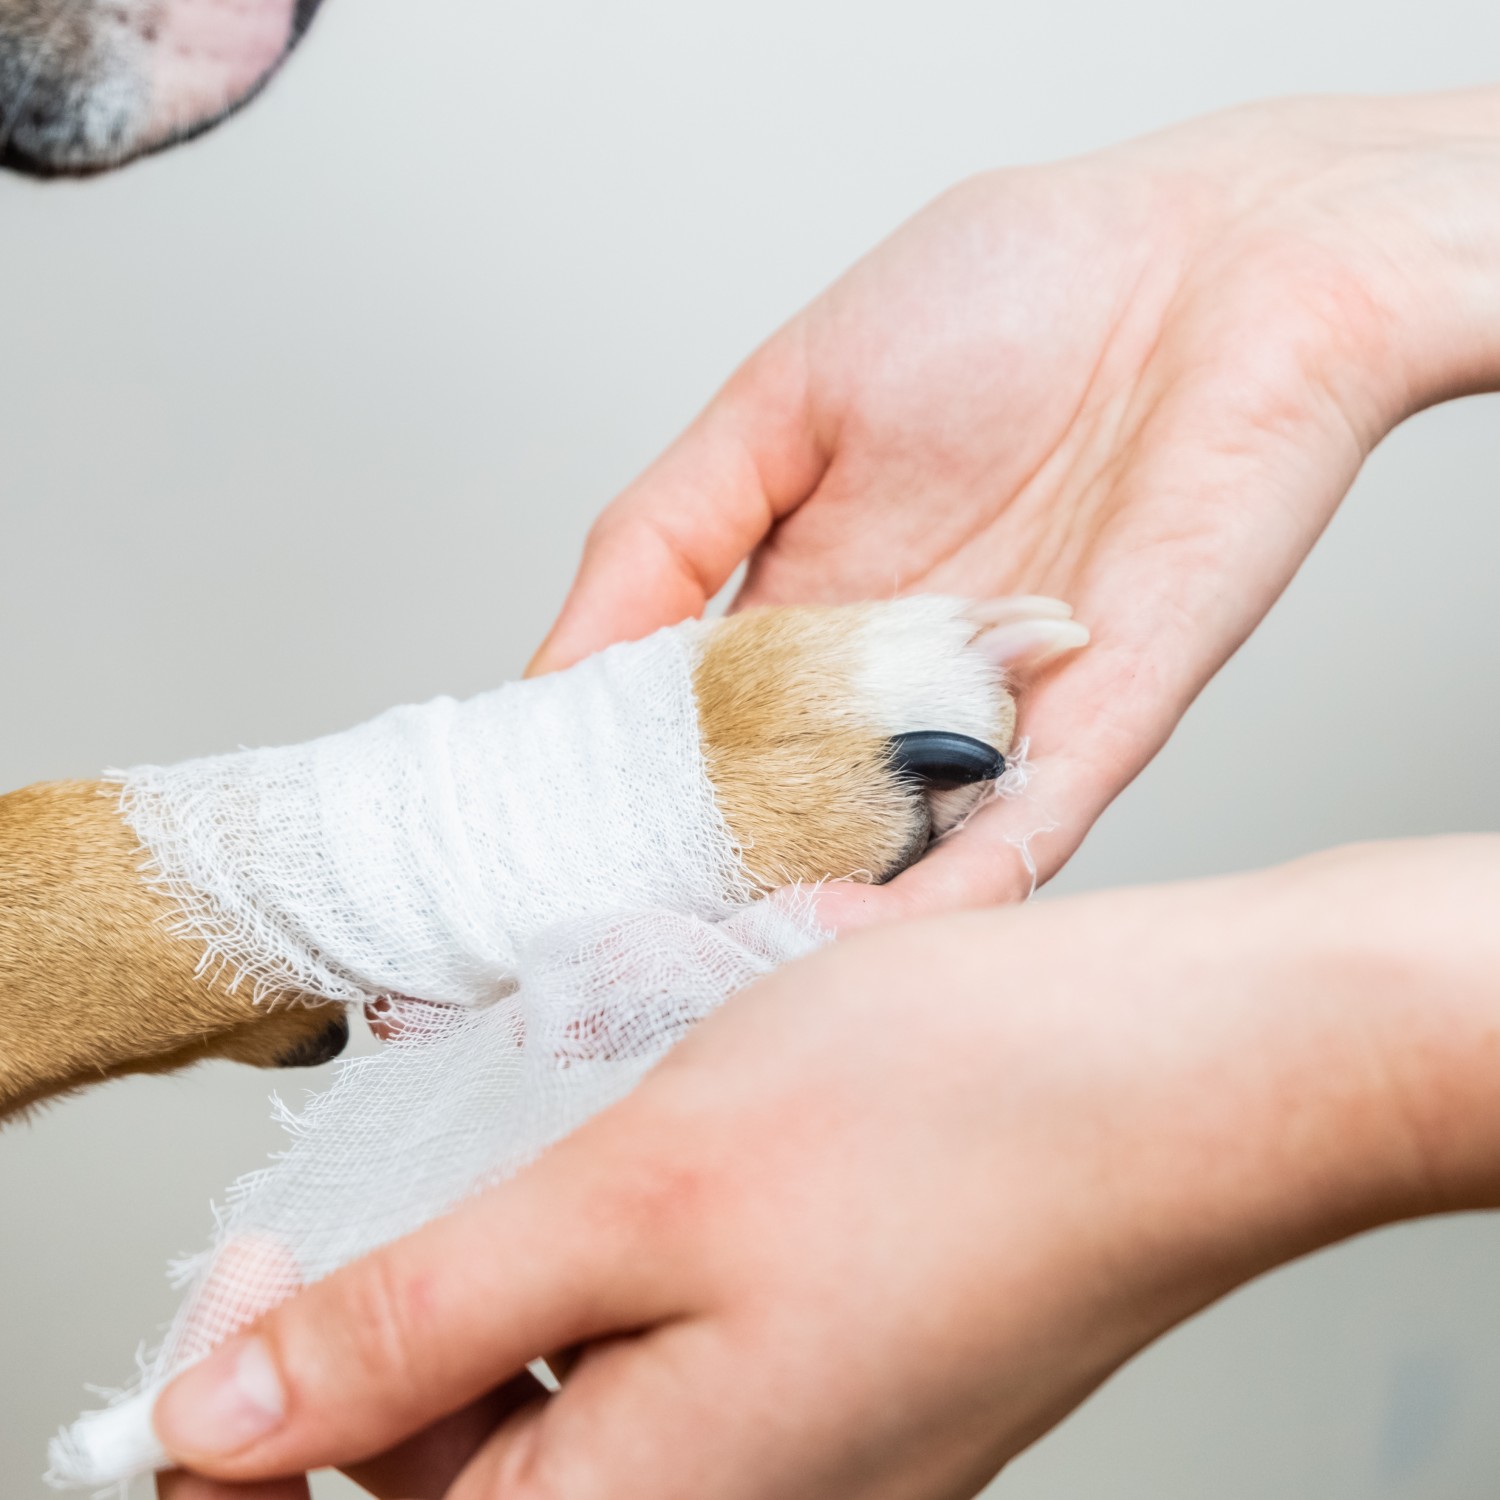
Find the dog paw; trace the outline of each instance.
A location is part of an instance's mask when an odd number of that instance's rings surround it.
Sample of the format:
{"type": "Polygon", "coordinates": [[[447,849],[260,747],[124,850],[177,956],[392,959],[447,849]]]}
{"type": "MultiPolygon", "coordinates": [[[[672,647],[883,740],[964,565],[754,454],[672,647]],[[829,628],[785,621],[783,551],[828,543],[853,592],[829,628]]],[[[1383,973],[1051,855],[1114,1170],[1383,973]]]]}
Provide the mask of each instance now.
{"type": "Polygon", "coordinates": [[[1003,767],[1016,733],[1012,681],[1089,639],[1066,605],[1042,598],[1013,598],[978,604],[942,597],[924,596],[863,605],[788,607],[732,615],[709,627],[694,676],[704,750],[720,807],[752,879],[763,888],[826,878],[890,879],[972,811],[1003,767]]]}

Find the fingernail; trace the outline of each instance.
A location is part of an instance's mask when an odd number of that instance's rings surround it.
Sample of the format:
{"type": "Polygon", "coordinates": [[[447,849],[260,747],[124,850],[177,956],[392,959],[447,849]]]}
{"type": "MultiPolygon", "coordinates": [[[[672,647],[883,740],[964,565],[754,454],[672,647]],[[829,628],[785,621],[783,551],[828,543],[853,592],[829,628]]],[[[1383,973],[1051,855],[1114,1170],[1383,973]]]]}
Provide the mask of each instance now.
{"type": "Polygon", "coordinates": [[[285,1416],[285,1400],[280,1378],[264,1341],[250,1337],[230,1344],[183,1374],[162,1395],[153,1414],[158,1436],[171,1454],[181,1457],[218,1457],[233,1454],[278,1428],[285,1416]]]}

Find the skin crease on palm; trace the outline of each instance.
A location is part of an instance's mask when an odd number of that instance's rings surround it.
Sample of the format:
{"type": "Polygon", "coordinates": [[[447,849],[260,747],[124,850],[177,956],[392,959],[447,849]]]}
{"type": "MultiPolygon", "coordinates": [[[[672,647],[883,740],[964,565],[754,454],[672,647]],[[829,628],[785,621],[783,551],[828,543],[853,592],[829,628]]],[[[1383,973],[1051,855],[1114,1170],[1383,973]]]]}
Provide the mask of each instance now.
{"type": "MultiPolygon", "coordinates": [[[[1393,1216],[1500,1202],[1491,1099],[1500,1048],[1487,930],[1500,872],[1493,840],[1353,851],[1265,875],[960,916],[864,934],[776,975],[707,1023],[639,1091],[501,1190],[287,1304],[264,1327],[292,1389],[288,1430],[225,1461],[192,1445],[179,1384],[157,1410],[169,1449],[239,1486],[177,1474],[161,1481],[164,1500],[301,1500],[303,1480],[243,1483],[335,1462],[389,1500],[556,1500],[713,1494],[723,1500],[961,1500],[1170,1324],[1272,1264],[1393,1216]],[[561,1397],[544,1404],[511,1378],[539,1349],[588,1344],[561,1397]],[[942,996],[912,1031],[910,995],[942,996]]],[[[1095,641],[1028,691],[1021,721],[1038,758],[1037,794],[1062,827],[1035,848],[1046,877],[1160,745],[1196,693],[1273,604],[1381,436],[1423,405],[1500,384],[1500,214],[1490,187],[1500,163],[1500,91],[1424,99],[1296,102],[1243,109],[1086,159],[971,180],[918,216],[752,356],[689,431],[602,516],[538,671],[696,612],[748,556],[745,605],[931,589],[981,596],[1026,590],[1068,598],[1095,641]]],[[[845,926],[1021,895],[1026,883],[997,806],[887,887],[825,892],[825,916],[845,926]]]]}

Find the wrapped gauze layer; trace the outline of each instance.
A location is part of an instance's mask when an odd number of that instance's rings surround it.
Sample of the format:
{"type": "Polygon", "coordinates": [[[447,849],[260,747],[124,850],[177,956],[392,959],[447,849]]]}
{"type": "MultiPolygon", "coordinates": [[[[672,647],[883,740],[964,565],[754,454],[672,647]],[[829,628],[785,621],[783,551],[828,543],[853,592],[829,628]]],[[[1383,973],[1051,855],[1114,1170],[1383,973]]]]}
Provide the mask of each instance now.
{"type": "Polygon", "coordinates": [[[256,999],[302,993],[353,1003],[391,994],[460,1005],[486,1005],[513,982],[522,945],[549,926],[602,911],[657,905],[714,919],[753,895],[715,799],[701,748],[692,673],[703,627],[691,623],[594,656],[567,672],[507,685],[461,703],[445,698],[389,711],[351,730],[295,746],[257,750],[132,771],[123,777],[122,809],[150,856],[154,876],[184,914],[182,930],[203,945],[206,965],[221,962],[254,984],[256,999]]]}
{"type": "Polygon", "coordinates": [[[292,1141],[270,1167],[242,1178],[229,1192],[210,1251],[180,1269],[187,1293],[160,1349],[124,1400],[81,1417],[52,1443],[50,1480],[60,1486],[93,1486],[150,1472],[167,1462],[149,1422],[161,1386],[230,1335],[304,1286],[437,1216],[479,1189],[512,1175],[549,1145],[628,1092],[689,1028],[736,990],[817,943],[808,919],[763,900],[720,922],[658,911],[602,919],[545,934],[524,957],[518,990],[490,1007],[471,1011],[410,1004],[396,1013],[397,1037],[380,1053],[343,1062],[332,1086],[297,1116],[282,1112],[292,1141]]]}
{"type": "Polygon", "coordinates": [[[704,761],[692,677],[702,627],[688,625],[606,651],[565,673],[504,687],[471,700],[397,709],[353,730],[292,748],[250,751],[122,776],[122,807],[150,856],[149,873],[182,910],[182,931],[269,1001],[290,992],[352,1002],[391,996],[393,1041],[379,1054],[342,1063],[331,1088],[288,1124],[290,1149],[231,1188],[210,1250],[181,1269],[186,1299],[133,1392],[66,1429],[52,1445],[51,1481],[92,1487],[151,1471],[166,1461],[149,1424],[156,1393],[179,1371],[305,1284],[414,1229],[512,1172],[625,1092],[695,1023],[735,990],[821,941],[809,904],[758,901],[718,807],[704,761]]]}

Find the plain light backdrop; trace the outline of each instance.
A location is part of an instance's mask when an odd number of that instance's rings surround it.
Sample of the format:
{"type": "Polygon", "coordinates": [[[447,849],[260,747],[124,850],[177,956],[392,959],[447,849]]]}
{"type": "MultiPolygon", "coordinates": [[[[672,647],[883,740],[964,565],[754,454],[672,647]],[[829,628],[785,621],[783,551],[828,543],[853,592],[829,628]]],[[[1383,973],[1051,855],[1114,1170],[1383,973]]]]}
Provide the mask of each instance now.
{"type": "MultiPolygon", "coordinates": [[[[750,347],[924,200],[972,170],[1075,152],[1219,106],[1285,91],[1399,91],[1483,82],[1500,54],[1500,11],[1491,0],[1277,0],[1210,6],[1199,1],[763,0],[754,5],[681,0],[329,0],[304,47],[261,103],[200,143],[87,185],[0,181],[0,788],[132,762],[302,738],[441,691],[467,694],[519,671],[559,603],[590,516],[671,437],[750,347]]],[[[1387,442],[1285,602],[1191,712],[1169,749],[1110,813],[1059,884],[1073,889],[1244,868],[1353,838],[1497,827],[1500,406],[1484,398],[1423,415],[1387,442]]],[[[1002,1500],[1445,1500],[1500,1493],[1500,1222],[1475,1217],[1381,1233],[1271,1276],[1190,1324],[1139,1360],[999,1481],[1002,1500]]],[[[0,1133],[0,1494],[37,1497],[46,1436],[88,1400],[83,1383],[127,1380],[136,1343],[170,1312],[164,1261],[205,1241],[209,1198],[274,1144],[266,1075],[215,1065],[181,1079],[122,1082],[0,1133]]],[[[276,1081],[294,1101],[304,1074],[276,1081]]]]}

